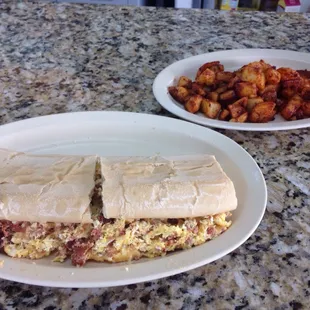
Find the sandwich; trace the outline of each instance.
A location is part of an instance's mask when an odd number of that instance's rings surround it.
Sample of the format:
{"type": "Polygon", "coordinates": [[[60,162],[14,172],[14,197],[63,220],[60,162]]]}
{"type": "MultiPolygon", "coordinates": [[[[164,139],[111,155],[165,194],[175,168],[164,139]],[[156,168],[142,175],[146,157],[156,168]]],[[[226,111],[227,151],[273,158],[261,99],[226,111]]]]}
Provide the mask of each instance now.
{"type": "Polygon", "coordinates": [[[53,261],[62,262],[69,258],[74,266],[83,266],[87,261],[108,262],[114,263],[135,260],[145,257],[151,258],[164,255],[170,252],[190,248],[201,244],[218,236],[231,226],[230,214],[238,206],[234,185],[224,172],[214,156],[206,155],[185,156],[125,157],[74,156],[56,155],[33,155],[5,150],[0,150],[0,250],[10,256],[17,258],[39,259],[48,256],[53,256],[53,261]]]}

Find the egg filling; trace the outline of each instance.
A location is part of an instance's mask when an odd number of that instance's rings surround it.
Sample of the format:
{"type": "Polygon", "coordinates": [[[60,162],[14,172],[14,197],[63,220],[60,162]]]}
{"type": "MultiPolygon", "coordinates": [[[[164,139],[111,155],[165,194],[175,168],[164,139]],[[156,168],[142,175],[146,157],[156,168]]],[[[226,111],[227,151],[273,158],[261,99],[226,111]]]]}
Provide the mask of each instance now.
{"type": "Polygon", "coordinates": [[[48,223],[44,224],[38,223],[0,221],[0,247],[9,257],[37,259],[56,254],[54,261],[62,262],[71,257],[72,265],[81,266],[89,260],[104,262],[121,262],[139,259],[143,257],[151,258],[164,255],[172,251],[191,248],[214,238],[224,232],[232,224],[227,219],[229,212],[216,215],[198,218],[174,219],[153,219],[127,220],[119,219],[107,220],[100,214],[92,224],[70,224],[48,223]]]}

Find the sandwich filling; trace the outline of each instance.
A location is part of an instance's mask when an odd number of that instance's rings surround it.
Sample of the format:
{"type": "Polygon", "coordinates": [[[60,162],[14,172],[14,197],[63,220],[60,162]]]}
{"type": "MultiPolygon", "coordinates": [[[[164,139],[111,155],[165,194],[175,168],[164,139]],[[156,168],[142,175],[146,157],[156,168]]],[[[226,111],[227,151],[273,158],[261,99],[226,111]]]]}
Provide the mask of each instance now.
{"type": "Polygon", "coordinates": [[[67,224],[49,223],[43,224],[39,223],[0,221],[0,236],[1,242],[0,247],[8,256],[19,258],[39,259],[55,253],[54,261],[61,262],[71,257],[72,265],[82,266],[89,260],[101,262],[121,262],[139,259],[143,257],[151,258],[164,255],[169,252],[181,249],[187,249],[201,244],[216,237],[225,231],[230,226],[231,222],[227,220],[228,212],[217,215],[197,218],[159,220],[155,219],[128,220],[116,219],[107,220],[102,215],[92,224],[67,224]]]}

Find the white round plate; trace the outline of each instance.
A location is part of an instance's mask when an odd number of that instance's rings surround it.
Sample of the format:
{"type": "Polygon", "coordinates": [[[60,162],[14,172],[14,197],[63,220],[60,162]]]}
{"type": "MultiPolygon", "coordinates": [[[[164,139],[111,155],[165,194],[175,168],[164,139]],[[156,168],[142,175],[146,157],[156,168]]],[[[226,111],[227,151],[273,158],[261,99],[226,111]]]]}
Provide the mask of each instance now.
{"type": "Polygon", "coordinates": [[[153,83],[153,92],[160,105],[173,114],[186,120],[206,126],[227,129],[253,131],[268,131],[304,128],[310,126],[310,118],[306,119],[293,121],[287,121],[277,114],[274,121],[260,124],[248,123],[236,123],[210,119],[206,117],[201,113],[193,114],[186,111],[182,105],[172,98],[168,92],[167,88],[176,84],[179,77],[185,75],[193,80],[199,67],[206,62],[219,61],[223,64],[226,71],[235,70],[248,63],[262,59],[268,63],[277,67],[289,67],[295,69],[306,69],[310,70],[310,54],[291,51],[279,50],[257,49],[243,49],[239,50],[230,50],[203,54],[187,58],[176,62],[167,67],[158,74],[153,83]]]}
{"type": "Polygon", "coordinates": [[[105,156],[111,156],[118,155],[122,156],[137,155],[145,156],[158,154],[167,155],[175,155],[205,153],[215,155],[225,171],[235,184],[238,201],[238,208],[233,213],[233,224],[226,232],[217,238],[200,246],[188,250],[172,253],[164,257],[152,259],[145,259],[128,263],[113,264],[89,262],[82,268],[76,268],[68,261],[62,264],[51,262],[51,257],[35,261],[23,259],[13,259],[0,253],[0,260],[4,261],[0,274],[1,278],[32,284],[59,287],[104,287],[122,285],[151,280],[176,274],[198,267],[216,260],[235,249],[248,239],[260,223],[265,210],[267,196],[266,185],[260,169],[250,155],[236,143],[228,138],[214,131],[191,123],[164,117],[143,114],[116,112],[82,112],[47,116],[25,120],[5,125],[0,127],[0,147],[40,154],[97,154],[105,156]]]}

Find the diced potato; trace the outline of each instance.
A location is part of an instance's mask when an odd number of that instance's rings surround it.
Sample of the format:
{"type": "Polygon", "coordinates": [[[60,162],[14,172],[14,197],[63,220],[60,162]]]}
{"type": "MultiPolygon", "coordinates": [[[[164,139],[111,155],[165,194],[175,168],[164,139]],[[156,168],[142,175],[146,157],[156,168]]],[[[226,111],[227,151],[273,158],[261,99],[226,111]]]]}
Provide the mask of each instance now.
{"type": "Polygon", "coordinates": [[[192,85],[192,90],[191,88],[192,92],[193,92],[199,95],[204,97],[205,96],[207,95],[207,91],[205,90],[204,86],[197,83],[198,82],[193,82],[192,85]]]}
{"type": "Polygon", "coordinates": [[[241,82],[240,77],[236,76],[234,78],[230,80],[227,86],[228,89],[230,89],[234,88],[235,84],[239,82],[241,82]]]}
{"type": "Polygon", "coordinates": [[[276,104],[273,102],[260,102],[255,105],[252,110],[249,114],[249,121],[255,123],[265,123],[272,120],[273,119],[275,114],[276,114],[276,108],[275,110],[276,104]]]}
{"type": "Polygon", "coordinates": [[[197,113],[195,112],[199,111],[203,97],[199,95],[194,95],[190,97],[185,104],[185,108],[188,112],[193,113],[197,113]]]}
{"type": "Polygon", "coordinates": [[[221,71],[216,73],[216,81],[221,82],[228,82],[232,79],[233,79],[235,75],[233,74],[235,73],[229,72],[221,71]]]}
{"type": "Polygon", "coordinates": [[[266,82],[267,84],[276,85],[280,83],[281,78],[281,74],[276,70],[272,68],[268,68],[265,72],[266,82]]]}
{"type": "Polygon", "coordinates": [[[179,87],[171,86],[172,87],[168,87],[168,91],[173,98],[177,101],[184,104],[188,99],[191,94],[189,90],[183,87],[179,87]]]}
{"type": "Polygon", "coordinates": [[[228,89],[227,85],[223,85],[219,87],[214,91],[219,94],[223,93],[228,89]]]}
{"type": "Polygon", "coordinates": [[[272,68],[272,66],[264,61],[265,60],[260,60],[258,63],[261,65],[262,69],[264,72],[270,68],[272,68]]]}
{"type": "Polygon", "coordinates": [[[276,70],[280,73],[281,77],[281,81],[286,81],[290,80],[301,79],[301,78],[298,72],[290,68],[281,67],[276,70]]]}
{"type": "Polygon", "coordinates": [[[222,121],[227,120],[230,118],[230,113],[227,109],[223,109],[220,113],[218,119],[220,120],[224,120],[222,121]]]}
{"type": "Polygon", "coordinates": [[[244,112],[244,113],[240,115],[237,119],[237,122],[242,123],[246,122],[248,117],[248,112],[244,112]]]}
{"type": "Polygon", "coordinates": [[[281,92],[281,96],[287,99],[291,98],[292,97],[297,93],[296,89],[292,88],[284,88],[286,89],[282,89],[281,92]]]}
{"type": "Polygon", "coordinates": [[[285,107],[284,106],[287,102],[288,101],[282,98],[278,98],[275,103],[276,103],[276,108],[277,106],[278,110],[281,110],[281,107],[285,107]]]}
{"type": "Polygon", "coordinates": [[[279,84],[275,84],[277,85],[268,85],[263,89],[265,90],[261,90],[260,89],[259,94],[263,94],[265,92],[276,91],[276,93],[279,89],[279,84]]]}
{"type": "Polygon", "coordinates": [[[246,97],[244,97],[234,102],[233,104],[238,105],[240,105],[245,108],[247,107],[248,101],[249,99],[246,97]]]}
{"type": "Polygon", "coordinates": [[[287,80],[282,82],[282,88],[291,88],[296,90],[296,91],[302,88],[303,84],[303,80],[301,79],[293,79],[291,80],[287,80]]]}
{"type": "Polygon", "coordinates": [[[304,117],[304,112],[301,106],[296,112],[295,116],[297,120],[303,119],[304,117]]]}
{"type": "Polygon", "coordinates": [[[196,80],[198,77],[198,76],[208,68],[209,69],[216,73],[216,72],[223,71],[224,71],[224,69],[223,65],[221,65],[219,61],[213,61],[215,62],[210,62],[206,63],[199,68],[196,75],[196,80]]]}
{"type": "Polygon", "coordinates": [[[266,102],[270,101],[272,102],[276,102],[277,98],[277,92],[275,91],[266,91],[261,94],[262,99],[266,102]]]}
{"type": "Polygon", "coordinates": [[[265,102],[270,101],[276,102],[277,98],[277,92],[279,88],[279,84],[275,84],[277,85],[267,85],[264,90],[260,91],[259,90],[259,94],[265,102]]]}
{"type": "Polygon", "coordinates": [[[227,103],[228,102],[232,102],[236,99],[236,95],[234,91],[233,90],[229,90],[225,92],[220,94],[219,97],[219,101],[227,103]]]}
{"type": "Polygon", "coordinates": [[[214,102],[208,99],[203,99],[201,103],[201,109],[204,114],[208,117],[212,119],[215,119],[219,113],[220,109],[221,111],[221,106],[218,102],[214,102]]]}
{"type": "Polygon", "coordinates": [[[263,90],[265,87],[266,79],[265,81],[265,76],[263,72],[262,67],[260,64],[253,63],[246,66],[245,66],[241,69],[241,73],[240,76],[241,80],[245,82],[249,82],[255,84],[259,90],[263,90]]]}
{"type": "Polygon", "coordinates": [[[248,112],[250,112],[256,104],[261,103],[259,102],[264,102],[264,100],[260,97],[257,97],[253,98],[249,98],[248,101],[246,108],[248,112]]]}
{"type": "Polygon", "coordinates": [[[281,110],[280,114],[281,114],[284,119],[289,120],[295,115],[298,109],[302,106],[303,102],[302,98],[298,95],[294,95],[281,110]]]}
{"type": "Polygon", "coordinates": [[[246,111],[245,106],[246,108],[248,98],[244,97],[246,98],[243,98],[230,105],[228,105],[228,110],[230,111],[232,118],[237,118],[241,115],[245,113],[246,111]]]}
{"type": "Polygon", "coordinates": [[[253,98],[257,97],[257,88],[256,84],[248,82],[239,82],[241,83],[236,83],[235,86],[236,95],[240,98],[244,97],[253,98]]]}
{"type": "Polygon", "coordinates": [[[310,101],[304,101],[302,105],[302,109],[305,116],[310,117],[310,101]]]}
{"type": "Polygon", "coordinates": [[[305,86],[307,87],[302,88],[301,93],[301,95],[304,100],[310,100],[310,86],[305,86]]]}
{"type": "Polygon", "coordinates": [[[310,101],[304,101],[302,105],[302,109],[304,116],[309,117],[310,117],[310,101]]]}
{"type": "Polygon", "coordinates": [[[219,98],[219,94],[216,92],[211,92],[208,94],[208,98],[212,101],[217,102],[219,98]]]}
{"type": "Polygon", "coordinates": [[[184,87],[190,89],[192,85],[192,82],[190,78],[189,80],[189,78],[185,76],[181,76],[179,79],[177,86],[182,87],[184,87]]]}
{"type": "Polygon", "coordinates": [[[215,82],[215,75],[214,71],[211,70],[207,68],[207,69],[202,72],[196,79],[196,82],[203,85],[213,85],[215,82]]]}
{"type": "Polygon", "coordinates": [[[236,118],[232,118],[228,121],[231,122],[238,122],[236,118]]]}
{"type": "Polygon", "coordinates": [[[247,66],[257,67],[261,68],[263,72],[270,68],[272,68],[272,66],[271,65],[266,63],[264,60],[259,60],[261,61],[255,61],[250,63],[246,65],[241,68],[242,69],[247,66]]]}

